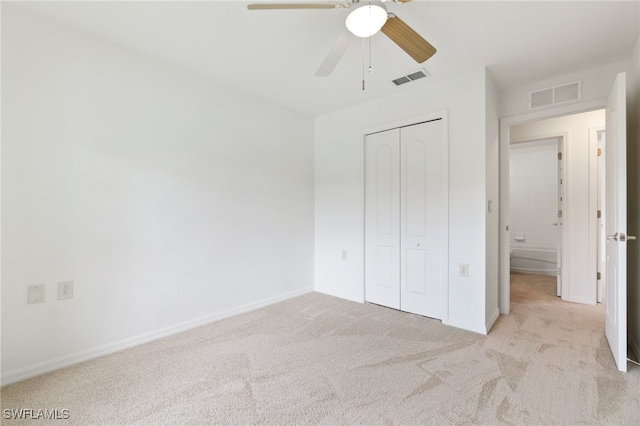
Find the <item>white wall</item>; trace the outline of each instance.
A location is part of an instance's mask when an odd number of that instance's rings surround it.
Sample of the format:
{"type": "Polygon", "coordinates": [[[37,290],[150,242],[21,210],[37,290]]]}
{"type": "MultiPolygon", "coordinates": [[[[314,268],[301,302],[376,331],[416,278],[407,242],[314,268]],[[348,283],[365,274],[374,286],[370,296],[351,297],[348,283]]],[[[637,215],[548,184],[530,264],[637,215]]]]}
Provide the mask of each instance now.
{"type": "Polygon", "coordinates": [[[510,149],[509,162],[510,181],[509,185],[510,193],[510,222],[511,248],[526,247],[530,248],[557,249],[557,227],[553,226],[557,219],[557,189],[558,185],[557,174],[557,139],[512,144],[510,149]],[[523,242],[514,239],[516,234],[523,234],[525,238],[523,242]]]}
{"type": "Polygon", "coordinates": [[[597,246],[592,243],[597,236],[596,217],[597,205],[596,158],[597,140],[589,142],[589,128],[603,128],[605,123],[604,109],[580,114],[531,122],[517,125],[511,127],[511,141],[542,139],[553,136],[564,135],[565,194],[566,198],[565,210],[563,214],[565,226],[565,236],[563,240],[563,285],[562,296],[565,300],[582,303],[596,304],[595,282],[596,272],[597,246]]]}
{"type": "Polygon", "coordinates": [[[309,291],[313,283],[313,119],[200,78],[3,3],[2,20],[2,375],[5,383],[219,318],[226,315],[309,291]],[[26,305],[28,284],[46,283],[46,303],[26,305]],[[74,280],[74,299],[56,301],[56,281],[74,280]]]}
{"type": "Polygon", "coordinates": [[[448,317],[443,322],[459,327],[480,332],[486,332],[485,302],[486,280],[485,254],[486,246],[486,173],[485,70],[480,68],[445,80],[420,84],[394,95],[322,116],[316,118],[315,145],[315,287],[317,291],[357,301],[363,301],[364,237],[364,146],[363,137],[364,129],[447,108],[449,121],[449,291],[448,317]],[[469,278],[459,277],[458,266],[461,262],[469,264],[469,278]],[[342,250],[348,250],[348,261],[341,260],[342,250]]]}

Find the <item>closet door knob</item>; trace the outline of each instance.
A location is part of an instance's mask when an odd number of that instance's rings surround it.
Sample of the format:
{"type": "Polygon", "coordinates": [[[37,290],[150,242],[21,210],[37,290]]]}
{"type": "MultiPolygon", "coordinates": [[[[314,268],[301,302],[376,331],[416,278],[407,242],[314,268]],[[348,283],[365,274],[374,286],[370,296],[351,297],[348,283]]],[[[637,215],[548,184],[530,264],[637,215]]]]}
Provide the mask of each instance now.
{"type": "Polygon", "coordinates": [[[418,243],[417,242],[416,247],[420,247],[420,243],[418,243]]]}

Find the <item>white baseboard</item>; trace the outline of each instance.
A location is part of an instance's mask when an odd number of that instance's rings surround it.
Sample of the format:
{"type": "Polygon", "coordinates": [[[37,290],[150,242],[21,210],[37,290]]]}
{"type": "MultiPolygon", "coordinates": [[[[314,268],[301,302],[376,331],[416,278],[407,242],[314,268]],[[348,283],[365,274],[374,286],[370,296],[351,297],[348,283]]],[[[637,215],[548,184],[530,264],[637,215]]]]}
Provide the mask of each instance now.
{"type": "Polygon", "coordinates": [[[447,323],[443,322],[443,324],[454,327],[473,332],[484,335],[487,335],[487,331],[486,326],[466,323],[460,322],[454,320],[454,321],[449,320],[447,323]]]}
{"type": "Polygon", "coordinates": [[[360,303],[364,303],[365,301],[363,296],[354,296],[351,294],[333,291],[328,291],[324,289],[316,287],[314,290],[316,292],[346,300],[352,301],[360,303]]]}
{"type": "Polygon", "coordinates": [[[0,380],[1,386],[16,382],[96,358],[169,336],[221,320],[293,298],[313,291],[313,286],[245,305],[232,309],[212,314],[128,338],[53,359],[4,373],[0,380]]]}

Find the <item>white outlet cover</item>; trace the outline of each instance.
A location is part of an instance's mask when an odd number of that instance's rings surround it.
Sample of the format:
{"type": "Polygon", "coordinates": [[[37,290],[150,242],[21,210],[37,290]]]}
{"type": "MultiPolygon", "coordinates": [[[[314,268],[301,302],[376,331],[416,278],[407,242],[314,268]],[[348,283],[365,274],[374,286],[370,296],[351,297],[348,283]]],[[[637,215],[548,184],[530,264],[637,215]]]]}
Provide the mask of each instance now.
{"type": "Polygon", "coordinates": [[[27,303],[29,304],[44,303],[45,299],[45,284],[39,284],[35,285],[28,286],[28,298],[27,303]]]}
{"type": "Polygon", "coordinates": [[[467,264],[460,264],[459,267],[459,275],[462,277],[468,277],[469,275],[469,265],[467,264]]]}
{"type": "Polygon", "coordinates": [[[70,299],[73,298],[73,281],[66,281],[62,282],[58,282],[57,286],[57,296],[58,300],[70,299]]]}

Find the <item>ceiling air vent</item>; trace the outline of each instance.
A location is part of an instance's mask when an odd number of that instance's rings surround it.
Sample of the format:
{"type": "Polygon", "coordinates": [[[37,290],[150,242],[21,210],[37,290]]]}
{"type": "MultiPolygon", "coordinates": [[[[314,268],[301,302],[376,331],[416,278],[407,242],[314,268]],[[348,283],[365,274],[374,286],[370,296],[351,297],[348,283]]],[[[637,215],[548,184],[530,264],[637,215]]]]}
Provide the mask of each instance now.
{"type": "Polygon", "coordinates": [[[575,81],[575,82],[530,92],[529,95],[529,109],[532,110],[545,107],[581,100],[582,96],[582,81],[575,81]]]}
{"type": "Polygon", "coordinates": [[[407,75],[400,77],[396,79],[392,80],[395,85],[398,86],[414,81],[420,79],[430,76],[430,74],[423,68],[418,70],[407,75]]]}

